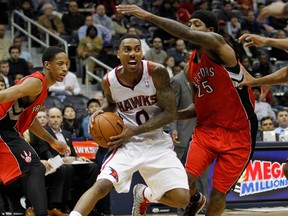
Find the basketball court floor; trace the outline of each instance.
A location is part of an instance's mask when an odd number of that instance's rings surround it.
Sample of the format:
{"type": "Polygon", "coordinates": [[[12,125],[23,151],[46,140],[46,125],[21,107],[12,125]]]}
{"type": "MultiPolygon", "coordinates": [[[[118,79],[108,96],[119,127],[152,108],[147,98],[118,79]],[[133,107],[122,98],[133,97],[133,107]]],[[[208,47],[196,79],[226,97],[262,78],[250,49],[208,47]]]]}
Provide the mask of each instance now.
{"type": "MultiPolygon", "coordinates": [[[[288,216],[288,206],[286,207],[276,207],[264,208],[266,207],[260,208],[241,209],[230,209],[225,210],[222,216],[288,216]]],[[[170,216],[176,216],[176,214],[149,214],[149,216],[157,216],[161,215],[170,216]]],[[[204,214],[197,214],[200,216],[204,216],[204,214]]]]}

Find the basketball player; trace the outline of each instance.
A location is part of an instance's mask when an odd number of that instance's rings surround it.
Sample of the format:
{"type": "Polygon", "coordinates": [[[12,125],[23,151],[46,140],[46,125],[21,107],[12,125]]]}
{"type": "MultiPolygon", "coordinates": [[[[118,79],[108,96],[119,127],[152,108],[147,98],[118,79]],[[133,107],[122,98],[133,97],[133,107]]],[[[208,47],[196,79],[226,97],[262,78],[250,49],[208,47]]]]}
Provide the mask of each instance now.
{"type": "Polygon", "coordinates": [[[39,111],[48,93],[48,88],[57,81],[62,81],[67,73],[67,68],[68,60],[67,56],[63,50],[57,47],[49,47],[43,52],[42,61],[44,67],[43,72],[39,71],[25,77],[19,81],[13,86],[7,89],[0,91],[0,179],[4,184],[8,184],[17,178],[24,176],[25,187],[24,191],[33,205],[36,215],[47,215],[47,202],[45,184],[44,180],[45,168],[34,150],[23,138],[23,133],[28,129],[36,135],[50,144],[53,149],[65,154],[69,154],[70,150],[67,145],[51,136],[41,125],[38,119],[35,117],[39,111]]]}
{"type": "Polygon", "coordinates": [[[164,66],[153,62],[141,60],[143,56],[142,52],[140,39],[135,35],[125,35],[120,40],[117,56],[120,60],[122,65],[107,73],[102,81],[102,85],[107,102],[101,106],[101,111],[97,111],[91,118],[95,117],[100,112],[106,111],[117,112],[123,118],[124,124],[122,133],[111,138],[110,146],[114,150],[106,160],[102,166],[102,170],[95,183],[80,199],[73,210],[70,215],[73,216],[88,215],[98,200],[110,192],[113,186],[118,193],[128,192],[130,187],[132,176],[134,172],[139,171],[148,186],[138,184],[133,188],[134,196],[134,203],[132,211],[132,215],[145,215],[146,208],[149,202],[153,201],[157,201],[170,206],[180,208],[186,206],[189,201],[189,193],[187,176],[183,167],[180,161],[173,150],[173,143],[171,138],[168,134],[164,133],[161,127],[169,123],[174,120],[176,112],[175,96],[171,87],[168,73],[164,66]]]}
{"type": "Polygon", "coordinates": [[[218,21],[216,17],[212,12],[204,10],[195,11],[191,16],[190,21],[190,28],[173,20],[157,16],[146,11],[134,5],[121,5],[116,8],[125,14],[130,14],[142,19],[148,20],[174,36],[188,41],[192,43],[194,47],[186,72],[186,77],[195,88],[193,99],[194,103],[186,109],[178,111],[178,118],[181,119],[191,118],[197,116],[197,122],[187,157],[186,170],[188,174],[191,198],[189,204],[185,210],[184,215],[196,215],[204,205],[206,198],[200,193],[196,191],[195,181],[208,166],[215,160],[212,189],[206,215],[211,216],[218,216],[224,211],[226,203],[226,195],[237,181],[249,161],[255,144],[257,128],[257,120],[252,103],[253,97],[251,89],[246,87],[239,89],[235,87],[243,80],[243,73],[240,68],[235,52],[225,41],[221,35],[217,34],[218,28],[218,21]]]}

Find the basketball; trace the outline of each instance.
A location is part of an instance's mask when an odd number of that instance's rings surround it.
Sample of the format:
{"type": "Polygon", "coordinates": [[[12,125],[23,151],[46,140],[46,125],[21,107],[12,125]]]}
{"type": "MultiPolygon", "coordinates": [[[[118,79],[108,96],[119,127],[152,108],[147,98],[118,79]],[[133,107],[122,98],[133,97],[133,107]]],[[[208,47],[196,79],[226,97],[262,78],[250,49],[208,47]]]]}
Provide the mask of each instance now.
{"type": "Polygon", "coordinates": [[[110,137],[113,136],[117,135],[121,133],[123,129],[117,122],[118,121],[123,122],[123,121],[117,114],[110,112],[105,112],[96,116],[94,120],[92,128],[90,125],[90,132],[93,139],[98,145],[105,148],[109,148],[108,144],[106,144],[110,141],[110,137]]]}

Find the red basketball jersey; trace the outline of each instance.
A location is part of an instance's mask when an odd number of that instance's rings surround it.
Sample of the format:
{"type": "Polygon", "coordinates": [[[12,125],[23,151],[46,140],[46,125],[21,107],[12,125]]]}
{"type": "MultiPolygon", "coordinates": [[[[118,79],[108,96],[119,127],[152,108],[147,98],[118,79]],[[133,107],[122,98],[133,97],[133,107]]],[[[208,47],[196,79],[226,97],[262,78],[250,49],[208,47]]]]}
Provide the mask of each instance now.
{"type": "Polygon", "coordinates": [[[203,125],[211,127],[220,127],[235,130],[246,128],[249,124],[249,118],[254,115],[254,98],[253,93],[250,88],[245,87],[241,88],[234,87],[243,80],[243,72],[241,71],[237,73],[229,71],[224,67],[214,62],[206,55],[204,50],[202,54],[200,63],[193,62],[196,56],[196,51],[193,51],[189,63],[189,79],[197,88],[195,95],[195,108],[197,116],[197,123],[203,125]]]}
{"type": "Polygon", "coordinates": [[[45,100],[48,94],[48,91],[44,74],[38,71],[30,75],[25,77],[16,83],[16,85],[20,84],[21,83],[26,79],[30,77],[34,77],[39,79],[42,81],[43,85],[43,90],[38,96],[34,102],[26,107],[23,104],[22,100],[20,99],[3,103],[0,104],[0,122],[1,128],[4,127],[10,127],[14,128],[21,134],[27,130],[30,126],[45,100]]]}

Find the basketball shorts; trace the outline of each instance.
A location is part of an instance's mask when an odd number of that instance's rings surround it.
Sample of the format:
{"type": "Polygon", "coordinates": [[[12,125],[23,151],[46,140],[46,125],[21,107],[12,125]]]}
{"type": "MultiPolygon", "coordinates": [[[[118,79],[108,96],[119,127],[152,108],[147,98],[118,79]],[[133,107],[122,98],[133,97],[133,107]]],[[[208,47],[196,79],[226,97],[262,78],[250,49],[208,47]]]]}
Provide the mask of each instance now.
{"type": "Polygon", "coordinates": [[[250,128],[237,131],[233,131],[222,128],[214,128],[197,125],[194,130],[194,134],[190,143],[186,164],[186,172],[189,173],[198,178],[213,162],[216,158],[215,166],[213,172],[213,188],[225,194],[232,188],[239,178],[250,160],[255,144],[256,133],[254,134],[250,128]]]}
{"type": "Polygon", "coordinates": [[[139,171],[144,180],[152,192],[153,200],[159,200],[167,191],[178,188],[183,188],[189,190],[187,175],[184,168],[173,149],[173,143],[171,137],[167,134],[163,134],[160,139],[145,139],[145,141],[137,142],[129,142],[116,150],[108,157],[104,163],[100,174],[97,179],[107,179],[111,181],[118,193],[125,193],[129,192],[133,173],[139,171]]]}
{"type": "Polygon", "coordinates": [[[31,146],[22,138],[18,135],[20,134],[15,131],[6,130],[1,132],[0,143],[0,179],[5,185],[20,177],[24,175],[28,171],[31,164],[34,163],[41,163],[39,158],[37,154],[31,146]]]}

